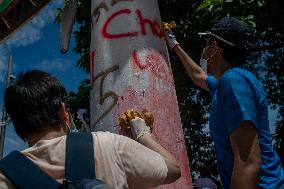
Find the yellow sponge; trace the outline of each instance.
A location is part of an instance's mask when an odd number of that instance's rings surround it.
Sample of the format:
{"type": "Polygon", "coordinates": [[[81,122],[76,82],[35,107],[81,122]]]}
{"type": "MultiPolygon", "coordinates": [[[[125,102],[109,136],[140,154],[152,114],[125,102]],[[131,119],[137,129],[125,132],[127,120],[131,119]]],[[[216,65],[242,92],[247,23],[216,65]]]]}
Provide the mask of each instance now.
{"type": "Polygon", "coordinates": [[[154,124],[154,118],[153,114],[148,111],[149,110],[143,109],[141,113],[138,112],[133,110],[128,110],[121,114],[119,118],[119,124],[122,129],[130,129],[130,121],[135,118],[138,117],[144,120],[147,126],[149,126],[151,129],[152,131],[154,124]]]}
{"type": "Polygon", "coordinates": [[[166,30],[170,30],[176,28],[177,26],[175,22],[176,21],[171,21],[170,23],[164,22],[162,26],[163,29],[166,30]]]}

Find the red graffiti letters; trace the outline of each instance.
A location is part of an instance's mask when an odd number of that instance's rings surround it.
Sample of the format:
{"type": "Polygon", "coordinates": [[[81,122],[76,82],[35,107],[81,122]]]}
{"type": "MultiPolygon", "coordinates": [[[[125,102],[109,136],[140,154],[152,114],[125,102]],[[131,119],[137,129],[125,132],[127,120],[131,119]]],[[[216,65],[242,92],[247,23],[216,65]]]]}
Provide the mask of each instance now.
{"type": "Polygon", "coordinates": [[[174,85],[174,82],[171,76],[171,71],[166,62],[165,58],[158,52],[154,50],[150,49],[147,49],[141,53],[140,57],[139,54],[135,49],[132,54],[132,58],[133,64],[142,70],[149,70],[153,75],[171,85],[174,85]]]}
{"type": "Polygon", "coordinates": [[[150,25],[151,29],[153,34],[159,37],[163,37],[164,36],[164,32],[162,31],[160,26],[158,22],[157,21],[153,21],[149,19],[143,17],[143,15],[141,11],[141,10],[137,9],[139,10],[136,10],[136,14],[139,21],[140,26],[141,30],[141,32],[143,35],[147,35],[146,30],[146,24],[150,25]]]}
{"type": "MultiPolygon", "coordinates": [[[[101,9],[104,9],[106,12],[109,11],[109,7],[106,2],[103,1],[99,3],[94,10],[92,14],[92,30],[94,26],[98,21],[100,17],[101,13],[101,9]]],[[[113,7],[115,5],[123,1],[133,2],[133,0],[112,0],[110,5],[113,7]]]]}
{"type": "Polygon", "coordinates": [[[109,26],[110,26],[113,21],[114,23],[115,18],[117,18],[123,15],[130,15],[133,13],[131,9],[122,9],[112,14],[107,20],[103,26],[102,30],[101,31],[104,38],[109,39],[115,39],[129,37],[135,37],[139,35],[147,35],[146,28],[147,25],[150,26],[151,30],[153,35],[158,37],[160,38],[164,36],[164,34],[162,30],[161,29],[159,22],[154,20],[154,21],[144,17],[142,13],[139,9],[135,11],[135,13],[138,23],[137,23],[140,28],[139,27],[138,31],[131,31],[123,33],[115,34],[111,34],[109,30],[109,26]]]}
{"type": "Polygon", "coordinates": [[[105,38],[112,39],[118,38],[129,37],[137,36],[138,34],[138,32],[132,32],[117,34],[110,34],[108,31],[108,27],[110,24],[114,19],[115,18],[123,14],[131,14],[131,10],[129,9],[123,9],[119,11],[114,13],[114,14],[110,16],[104,25],[102,29],[102,34],[105,38]]]}
{"type": "Polygon", "coordinates": [[[144,65],[142,61],[140,61],[138,52],[135,50],[134,50],[132,54],[133,62],[134,64],[138,66],[141,70],[144,70],[150,67],[151,65],[152,64],[148,64],[150,63],[145,61],[145,63],[144,65]]]}

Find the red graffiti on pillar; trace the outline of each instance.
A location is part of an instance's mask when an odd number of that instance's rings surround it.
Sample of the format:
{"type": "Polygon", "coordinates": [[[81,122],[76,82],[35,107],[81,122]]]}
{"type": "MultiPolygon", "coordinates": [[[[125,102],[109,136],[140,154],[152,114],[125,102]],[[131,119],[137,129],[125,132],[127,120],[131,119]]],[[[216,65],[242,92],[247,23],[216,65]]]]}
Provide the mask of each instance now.
{"type": "Polygon", "coordinates": [[[135,37],[139,35],[147,35],[146,26],[150,26],[153,35],[158,37],[161,38],[165,35],[164,34],[158,21],[149,19],[144,17],[142,11],[138,9],[135,12],[137,23],[138,28],[137,31],[130,31],[122,33],[114,34],[113,34],[109,31],[109,27],[114,21],[116,19],[123,15],[126,16],[133,16],[132,11],[131,9],[122,9],[112,14],[106,21],[102,28],[101,32],[103,37],[107,39],[115,39],[131,37],[135,37]]]}
{"type": "Polygon", "coordinates": [[[153,21],[149,19],[143,17],[143,15],[141,11],[141,10],[137,9],[139,10],[136,10],[136,14],[139,21],[139,25],[140,25],[141,32],[143,35],[147,35],[146,30],[146,24],[148,24],[151,28],[153,34],[159,37],[163,37],[164,36],[164,32],[162,31],[160,26],[158,22],[157,21],[153,21]]]}
{"type": "Polygon", "coordinates": [[[130,86],[123,91],[118,99],[117,106],[115,106],[111,113],[112,115],[114,126],[115,131],[120,134],[125,135],[125,133],[121,129],[118,122],[118,118],[122,113],[130,108],[139,111],[146,108],[153,113],[155,119],[154,128],[152,134],[159,143],[166,147],[166,149],[170,151],[180,163],[181,173],[182,177],[175,182],[170,185],[166,185],[158,187],[160,189],[189,189],[191,185],[191,180],[188,159],[186,151],[181,122],[180,119],[178,106],[175,94],[170,91],[161,91],[156,88],[156,82],[150,80],[148,88],[144,91],[138,91],[134,88],[130,86]]]}
{"type": "Polygon", "coordinates": [[[132,53],[132,61],[135,66],[139,66],[137,67],[141,70],[148,70],[154,75],[158,78],[166,82],[171,85],[174,85],[174,83],[173,79],[171,75],[171,71],[167,64],[167,63],[164,57],[158,52],[152,49],[146,49],[146,51],[144,51],[144,60],[141,55],[141,57],[139,57],[139,53],[135,49],[132,53]]]}
{"type": "Polygon", "coordinates": [[[142,70],[149,68],[151,65],[146,62],[146,64],[143,64],[142,61],[139,60],[139,56],[137,50],[134,50],[132,54],[132,56],[134,64],[135,64],[142,70]]]}
{"type": "MultiPolygon", "coordinates": [[[[106,2],[103,1],[99,3],[95,8],[92,14],[92,30],[94,26],[98,21],[100,17],[101,13],[101,9],[104,9],[106,12],[109,11],[109,7],[106,3],[106,2]]],[[[133,0],[112,0],[110,5],[113,7],[115,5],[123,1],[133,2],[133,0]]]]}
{"type": "Polygon", "coordinates": [[[114,19],[123,14],[131,14],[131,10],[129,9],[123,9],[121,10],[120,10],[116,12],[109,17],[106,22],[103,26],[102,31],[102,35],[106,38],[110,39],[114,39],[128,37],[133,37],[138,35],[138,32],[130,32],[118,34],[110,34],[108,30],[109,26],[114,19]]]}

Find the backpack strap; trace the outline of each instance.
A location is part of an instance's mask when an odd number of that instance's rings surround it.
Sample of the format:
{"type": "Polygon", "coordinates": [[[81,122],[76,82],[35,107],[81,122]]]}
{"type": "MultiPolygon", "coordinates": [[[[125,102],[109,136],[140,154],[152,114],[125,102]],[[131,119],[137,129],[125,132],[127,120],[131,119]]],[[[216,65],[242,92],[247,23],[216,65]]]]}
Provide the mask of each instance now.
{"type": "Polygon", "coordinates": [[[92,133],[83,132],[79,132],[77,133],[71,133],[67,135],[66,144],[66,151],[65,172],[65,181],[70,181],[74,182],[79,180],[82,179],[94,179],[96,178],[95,173],[94,154],[93,143],[93,138],[92,133]]]}
{"type": "Polygon", "coordinates": [[[14,151],[10,153],[10,154],[0,161],[0,169],[5,176],[16,186],[16,188],[26,189],[30,189],[34,188],[39,189],[57,189],[61,186],[60,185],[57,181],[44,172],[30,160],[26,157],[20,152],[16,151],[14,151]]]}

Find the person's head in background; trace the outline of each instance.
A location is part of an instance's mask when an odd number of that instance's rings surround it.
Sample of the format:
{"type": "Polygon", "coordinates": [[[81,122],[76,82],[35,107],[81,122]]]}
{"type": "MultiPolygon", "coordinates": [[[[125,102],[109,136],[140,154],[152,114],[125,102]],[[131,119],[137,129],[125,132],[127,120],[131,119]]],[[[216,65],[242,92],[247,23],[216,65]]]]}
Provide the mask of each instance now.
{"type": "Polygon", "coordinates": [[[67,94],[66,90],[64,87],[56,78],[45,72],[35,70],[34,70],[19,74],[17,81],[6,89],[4,98],[6,110],[13,123],[16,132],[19,137],[28,142],[30,146],[34,144],[39,140],[45,138],[49,138],[55,136],[61,136],[65,134],[70,130],[71,120],[68,111],[66,110],[65,101],[67,94]]]}
{"type": "Polygon", "coordinates": [[[251,46],[250,42],[251,34],[251,29],[249,25],[244,22],[237,19],[233,17],[226,17],[217,22],[209,32],[199,33],[201,35],[205,35],[206,41],[206,45],[202,56],[207,62],[207,72],[213,74],[218,80],[224,72],[230,68],[233,67],[243,66],[245,64],[250,51],[251,46]]]}

